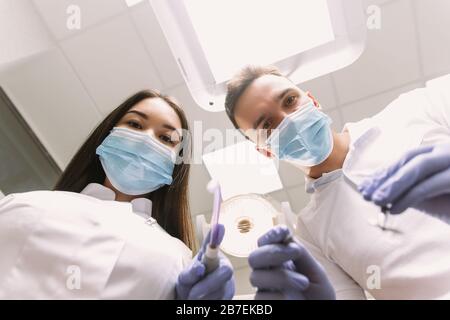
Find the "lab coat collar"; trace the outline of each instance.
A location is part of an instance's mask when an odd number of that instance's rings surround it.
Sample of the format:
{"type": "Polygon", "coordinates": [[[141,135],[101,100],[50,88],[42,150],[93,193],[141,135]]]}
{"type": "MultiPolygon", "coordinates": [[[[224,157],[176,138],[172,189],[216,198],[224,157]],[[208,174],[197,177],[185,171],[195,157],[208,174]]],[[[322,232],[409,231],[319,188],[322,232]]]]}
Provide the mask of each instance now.
{"type": "Polygon", "coordinates": [[[306,183],[305,188],[307,193],[310,194],[314,193],[321,185],[324,185],[329,183],[339,178],[342,174],[342,170],[340,168],[339,170],[331,171],[333,172],[323,174],[321,178],[315,179],[311,179],[313,178],[306,177],[306,183]]]}
{"type": "Polygon", "coordinates": [[[305,189],[307,193],[312,194],[321,186],[329,183],[344,175],[356,184],[360,183],[356,177],[352,175],[353,164],[358,162],[358,156],[366,146],[380,134],[380,128],[374,124],[372,120],[369,118],[356,123],[349,123],[344,126],[343,132],[348,131],[350,136],[350,145],[348,154],[343,164],[343,168],[329,173],[326,173],[316,180],[305,176],[305,189]]]}
{"type": "Polygon", "coordinates": [[[96,183],[89,183],[81,192],[81,194],[83,194],[94,197],[101,200],[110,201],[114,201],[116,196],[113,190],[110,189],[100,184],[96,183]]]}
{"type": "MultiPolygon", "coordinates": [[[[101,200],[110,201],[115,201],[116,196],[114,191],[110,189],[103,185],[96,183],[89,183],[80,193],[83,194],[94,197],[101,200]]],[[[152,214],[152,201],[146,198],[137,198],[132,200],[131,199],[131,204],[133,212],[145,218],[150,218],[152,214]]]]}

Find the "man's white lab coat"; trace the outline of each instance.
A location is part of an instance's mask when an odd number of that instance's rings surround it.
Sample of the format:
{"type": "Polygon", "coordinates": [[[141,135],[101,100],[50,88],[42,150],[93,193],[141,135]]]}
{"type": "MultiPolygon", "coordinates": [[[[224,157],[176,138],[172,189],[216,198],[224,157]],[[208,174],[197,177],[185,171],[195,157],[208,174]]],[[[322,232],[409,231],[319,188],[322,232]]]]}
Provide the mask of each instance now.
{"type": "Polygon", "coordinates": [[[342,169],[325,175],[318,180],[307,180],[306,191],[312,194],[310,203],[298,214],[297,234],[326,269],[340,299],[353,299],[364,298],[363,289],[368,291],[375,299],[450,299],[450,225],[411,208],[402,215],[389,217],[386,232],[377,226],[380,214],[380,208],[364,200],[344,179],[343,174],[358,184],[379,169],[387,166],[398,159],[409,149],[423,145],[429,145],[450,140],[450,75],[429,82],[426,88],[418,89],[401,96],[376,116],[356,123],[347,124],[344,130],[348,130],[351,138],[351,147],[342,169]]]}
{"type": "Polygon", "coordinates": [[[80,193],[53,191],[38,191],[9,195],[0,201],[0,299],[173,299],[175,295],[174,288],[178,275],[191,259],[191,251],[179,240],[166,233],[151,217],[152,201],[142,198],[130,202],[117,202],[113,191],[99,184],[90,184],[80,193]]]}

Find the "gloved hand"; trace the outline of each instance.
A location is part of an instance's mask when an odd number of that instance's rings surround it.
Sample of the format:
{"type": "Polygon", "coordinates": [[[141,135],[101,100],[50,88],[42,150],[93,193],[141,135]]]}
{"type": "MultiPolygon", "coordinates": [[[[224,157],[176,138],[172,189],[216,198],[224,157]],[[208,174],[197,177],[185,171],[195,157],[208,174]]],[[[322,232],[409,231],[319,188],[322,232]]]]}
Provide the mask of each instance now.
{"type": "MultiPolygon", "coordinates": [[[[209,274],[205,274],[205,266],[201,262],[202,256],[204,253],[209,242],[211,234],[209,232],[202,245],[202,248],[194,258],[190,266],[181,272],[178,278],[176,286],[176,297],[180,300],[200,300],[220,300],[218,299],[229,300],[234,296],[235,288],[232,265],[228,259],[221,253],[219,253],[220,260],[219,267],[209,274]]],[[[222,241],[224,236],[225,229],[223,225],[218,225],[219,231],[219,245],[222,241]]]]}
{"type": "Polygon", "coordinates": [[[449,222],[450,214],[450,143],[446,143],[433,146],[420,147],[409,152],[399,161],[388,168],[376,174],[370,179],[363,182],[359,189],[366,200],[371,201],[380,206],[391,206],[390,211],[393,214],[398,214],[403,212],[410,207],[418,209],[427,213],[441,218],[449,222]]]}
{"type": "Polygon", "coordinates": [[[301,244],[295,240],[287,244],[282,243],[286,238],[291,235],[289,229],[285,226],[277,226],[259,238],[258,243],[259,248],[252,252],[249,257],[249,263],[253,270],[250,279],[251,284],[258,289],[256,299],[264,298],[273,296],[273,293],[281,293],[285,299],[318,300],[335,299],[335,292],[323,268],[301,244]]]}

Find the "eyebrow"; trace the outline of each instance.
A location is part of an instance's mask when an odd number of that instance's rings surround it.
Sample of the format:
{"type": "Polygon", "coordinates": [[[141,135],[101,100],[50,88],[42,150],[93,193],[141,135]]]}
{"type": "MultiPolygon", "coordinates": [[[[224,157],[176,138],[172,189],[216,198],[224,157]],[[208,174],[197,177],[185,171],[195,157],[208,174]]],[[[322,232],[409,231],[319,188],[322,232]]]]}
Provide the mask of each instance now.
{"type": "MultiPolygon", "coordinates": [[[[128,113],[132,113],[136,114],[145,119],[148,120],[149,117],[144,113],[136,110],[132,110],[128,112],[127,111],[127,115],[128,113]]],[[[171,125],[167,124],[163,124],[163,127],[172,131],[177,131],[177,133],[178,133],[177,129],[171,125]]],[[[178,134],[180,137],[181,138],[180,134],[178,134]]]]}
{"type": "Polygon", "coordinates": [[[170,130],[175,131],[177,130],[172,126],[167,124],[163,124],[163,127],[170,130]]]}
{"type": "Polygon", "coordinates": [[[145,119],[148,120],[148,116],[144,113],[136,110],[130,110],[132,111],[128,111],[127,114],[132,113],[136,114],[145,119]]]}
{"type": "Polygon", "coordinates": [[[288,88],[284,90],[277,96],[276,101],[280,101],[284,99],[283,98],[291,91],[295,89],[292,88],[288,88]]]}

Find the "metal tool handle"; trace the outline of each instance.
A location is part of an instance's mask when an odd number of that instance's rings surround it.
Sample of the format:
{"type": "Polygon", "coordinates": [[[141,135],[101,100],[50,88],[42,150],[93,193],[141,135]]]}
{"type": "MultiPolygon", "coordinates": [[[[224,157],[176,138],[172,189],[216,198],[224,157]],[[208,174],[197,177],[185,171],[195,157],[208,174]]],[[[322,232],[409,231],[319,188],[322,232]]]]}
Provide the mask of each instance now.
{"type": "Polygon", "coordinates": [[[212,272],[219,267],[219,247],[213,248],[208,245],[204,254],[202,258],[202,262],[205,266],[206,275],[212,272]]]}

